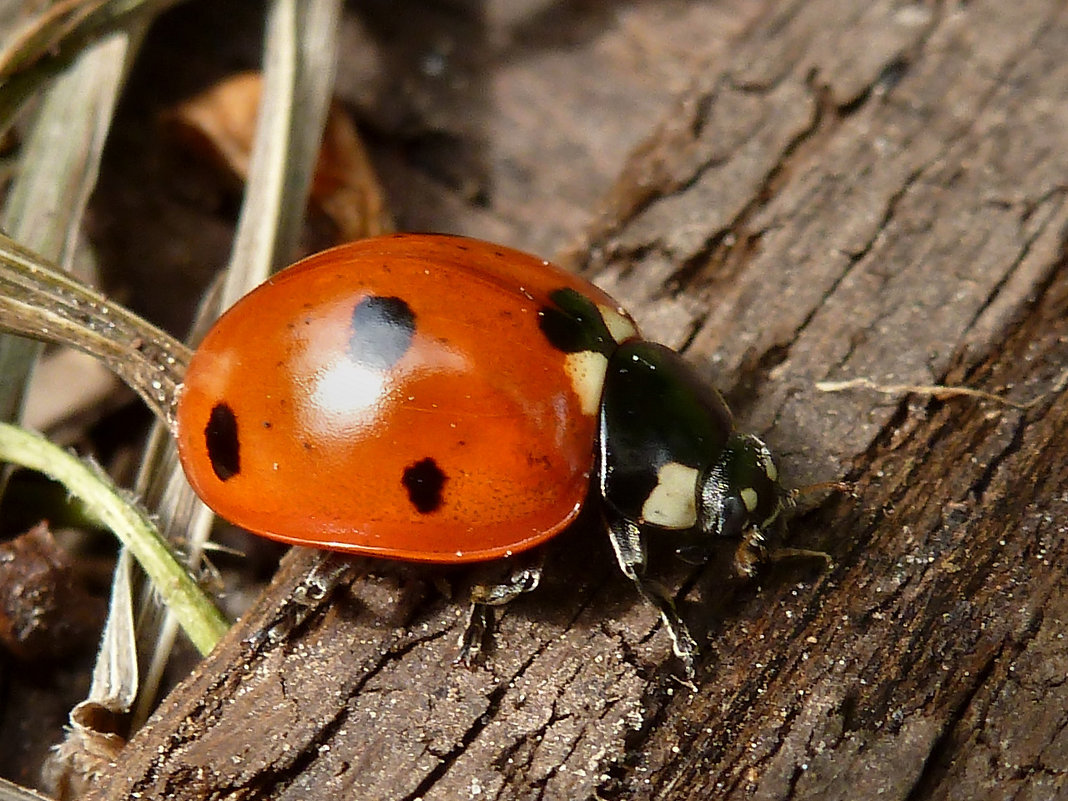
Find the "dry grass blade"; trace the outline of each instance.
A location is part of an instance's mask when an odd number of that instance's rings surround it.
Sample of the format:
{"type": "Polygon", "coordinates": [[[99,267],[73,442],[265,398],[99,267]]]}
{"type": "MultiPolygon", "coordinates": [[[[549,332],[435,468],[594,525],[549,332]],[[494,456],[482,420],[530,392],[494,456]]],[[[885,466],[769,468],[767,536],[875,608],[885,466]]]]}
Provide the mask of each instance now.
{"type": "Polygon", "coordinates": [[[0,127],[5,127],[24,99],[40,88],[44,82],[65,68],[95,41],[118,29],[128,28],[138,16],[150,17],[178,0],[69,0],[54,5],[13,36],[0,56],[0,127]]]}
{"type": "MultiPolygon", "coordinates": [[[[104,23],[108,14],[132,8],[131,3],[68,3],[55,4],[19,36],[5,52],[1,69],[0,104],[12,115],[26,94],[36,90],[59,66],[74,63],[46,92],[32,129],[20,155],[18,176],[7,198],[0,224],[19,242],[70,269],[86,204],[97,180],[99,165],[121,86],[148,24],[149,14],[111,17],[122,29],[104,23]]],[[[30,252],[10,254],[0,283],[7,282],[5,318],[37,328],[21,332],[37,338],[52,329],[48,316],[63,309],[60,331],[83,322],[89,334],[127,364],[135,343],[115,340],[105,302],[73,292],[62,277],[33,286],[51,271],[30,252]]],[[[137,690],[137,665],[130,648],[115,648],[116,642],[133,643],[134,635],[128,593],[113,597],[108,627],[89,700],[115,713],[128,706],[137,690]],[[116,602],[128,611],[116,616],[116,602]]],[[[0,409],[8,421],[19,416],[30,374],[40,351],[39,344],[8,335],[0,338],[1,368],[5,377],[0,393],[0,409]]],[[[163,4],[136,4],[143,12],[163,4]]],[[[119,334],[136,333],[136,326],[119,334]]],[[[128,575],[128,568],[115,576],[128,575]]]]}
{"type": "Polygon", "coordinates": [[[172,425],[177,390],[190,355],[188,349],[161,330],[119,305],[65,275],[47,261],[0,234],[0,330],[44,341],[76,347],[100,359],[136,391],[157,415],[172,425]]]}
{"type": "MultiPolygon", "coordinates": [[[[96,181],[100,158],[120,87],[144,28],[140,23],[81,54],[73,68],[56,81],[45,96],[39,114],[21,154],[17,180],[13,183],[0,218],[0,226],[20,243],[69,268],[85,206],[96,181]]],[[[0,389],[0,419],[15,420],[19,414],[28,378],[40,349],[35,344],[3,336],[0,340],[0,368],[6,379],[0,389]]]]}
{"type": "Polygon", "coordinates": [[[292,258],[299,236],[311,180],[318,157],[323,128],[332,92],[341,3],[336,0],[277,0],[272,4],[268,21],[264,71],[264,88],[250,166],[248,186],[221,301],[224,307],[231,304],[292,258]]]}
{"type": "Polygon", "coordinates": [[[49,797],[28,789],[19,786],[5,779],[0,778],[0,801],[52,801],[49,797]]]}
{"type": "Polygon", "coordinates": [[[5,129],[24,100],[40,89],[44,82],[63,70],[88,47],[107,34],[134,24],[136,18],[148,19],[179,0],[67,0],[55,4],[13,36],[0,56],[0,130],[5,129]]]}

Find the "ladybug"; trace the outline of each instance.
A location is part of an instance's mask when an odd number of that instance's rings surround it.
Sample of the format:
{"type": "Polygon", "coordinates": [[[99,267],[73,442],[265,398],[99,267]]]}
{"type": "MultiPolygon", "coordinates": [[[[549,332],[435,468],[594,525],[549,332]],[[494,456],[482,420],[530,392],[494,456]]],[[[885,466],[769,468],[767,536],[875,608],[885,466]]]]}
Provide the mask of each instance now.
{"type": "MultiPolygon", "coordinates": [[[[372,556],[431,563],[462,563],[509,557],[537,546],[568,527],[591,496],[599,505],[620,569],[661,613],[678,655],[690,670],[697,647],[666,592],[646,577],[645,537],[685,531],[685,555],[708,560],[715,541],[736,541],[735,569],[751,573],[768,530],[780,524],[795,498],[781,486],[773,457],[758,437],[737,432],[724,400],[673,350],[641,338],[633,320],[612,298],[591,284],[541,259],[498,245],[457,236],[400,234],[358,241],[312,256],[281,272],[238,302],[211,329],[191,359],[175,412],[179,459],[195,491],[217,514],[243,527],[275,540],[372,556]]],[[[540,567],[523,568],[501,587],[476,588],[464,652],[480,637],[488,609],[537,586],[540,567]]]]}

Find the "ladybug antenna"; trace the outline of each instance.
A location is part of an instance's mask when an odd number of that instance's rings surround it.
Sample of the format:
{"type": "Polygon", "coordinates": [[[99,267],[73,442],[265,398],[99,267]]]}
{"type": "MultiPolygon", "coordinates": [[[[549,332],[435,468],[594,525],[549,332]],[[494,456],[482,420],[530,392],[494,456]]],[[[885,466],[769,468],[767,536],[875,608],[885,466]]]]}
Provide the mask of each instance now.
{"type": "Polygon", "coordinates": [[[852,482],[832,481],[826,481],[798,487],[788,491],[785,495],[783,501],[784,510],[792,512],[797,509],[801,497],[827,491],[837,491],[855,495],[855,486],[852,482]]]}
{"type": "Polygon", "coordinates": [[[850,482],[832,481],[811,484],[796,488],[790,491],[790,495],[796,497],[829,490],[841,491],[853,495],[856,486],[850,482]]]}
{"type": "MultiPolygon", "coordinates": [[[[811,484],[793,489],[785,493],[781,502],[784,515],[779,521],[796,511],[800,497],[830,490],[854,494],[854,485],[847,482],[830,481],[811,484]]],[[[760,555],[765,562],[776,562],[797,559],[822,559],[826,564],[826,569],[833,567],[834,561],[828,553],[817,550],[788,547],[776,547],[765,551],[760,555]]],[[[746,569],[750,565],[744,561],[743,548],[740,548],[736,560],[736,569],[746,569]]]]}

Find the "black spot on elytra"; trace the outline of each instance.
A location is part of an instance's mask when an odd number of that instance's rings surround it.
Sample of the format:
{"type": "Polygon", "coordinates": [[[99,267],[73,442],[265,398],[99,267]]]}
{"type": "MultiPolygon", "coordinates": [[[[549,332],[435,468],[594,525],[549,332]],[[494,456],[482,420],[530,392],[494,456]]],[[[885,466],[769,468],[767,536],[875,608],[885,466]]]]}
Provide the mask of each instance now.
{"type": "Polygon", "coordinates": [[[398,297],[372,296],[363,299],[355,308],[352,317],[352,330],[349,343],[349,355],[356,363],[379,370],[387,370],[399,361],[410,348],[416,326],[415,314],[404,300],[398,297]]]}
{"type": "Polygon", "coordinates": [[[215,474],[222,482],[240,473],[240,444],[237,419],[231,407],[221,401],[213,407],[207,424],[204,431],[205,442],[210,463],[215,474]]]}
{"type": "Polygon", "coordinates": [[[403,472],[402,483],[407,491],[411,504],[422,514],[428,514],[437,510],[442,505],[442,491],[447,477],[433,458],[427,457],[408,466],[403,472]]]}
{"type": "Polygon", "coordinates": [[[553,305],[539,308],[539,328],[554,348],[565,353],[593,351],[608,355],[616,346],[599,310],[594,303],[573,288],[562,288],[549,293],[553,305]]]}

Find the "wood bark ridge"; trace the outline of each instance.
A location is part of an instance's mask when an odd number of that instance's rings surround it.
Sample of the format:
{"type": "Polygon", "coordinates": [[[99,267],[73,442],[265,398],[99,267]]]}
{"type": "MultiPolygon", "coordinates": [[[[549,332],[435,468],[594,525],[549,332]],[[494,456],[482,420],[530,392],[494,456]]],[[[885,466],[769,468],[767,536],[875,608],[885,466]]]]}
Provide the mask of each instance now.
{"type": "Polygon", "coordinates": [[[705,647],[694,688],[683,686],[656,616],[620,577],[594,517],[550,546],[546,585],[500,614],[495,647],[473,671],[451,666],[464,610],[437,591],[435,571],[291,551],[266,594],[133,740],[94,798],[451,799],[1047,799],[1068,797],[1068,403],[1063,374],[1068,361],[1068,9],[1054,0],[923,3],[805,1],[766,3],[725,49],[693,70],[691,87],[637,149],[568,264],[584,271],[633,309],[649,336],[679,347],[725,390],[743,426],[765,435],[792,483],[845,478],[856,482],[856,497],[833,497],[792,523],[792,545],[826,549],[835,566],[780,563],[751,581],[728,580],[723,563],[695,569],[657,552],[657,569],[680,589],[681,608],[705,647]],[[859,377],[889,384],[963,384],[1034,404],[1022,409],[973,398],[818,391],[815,383],[859,377]]]}

